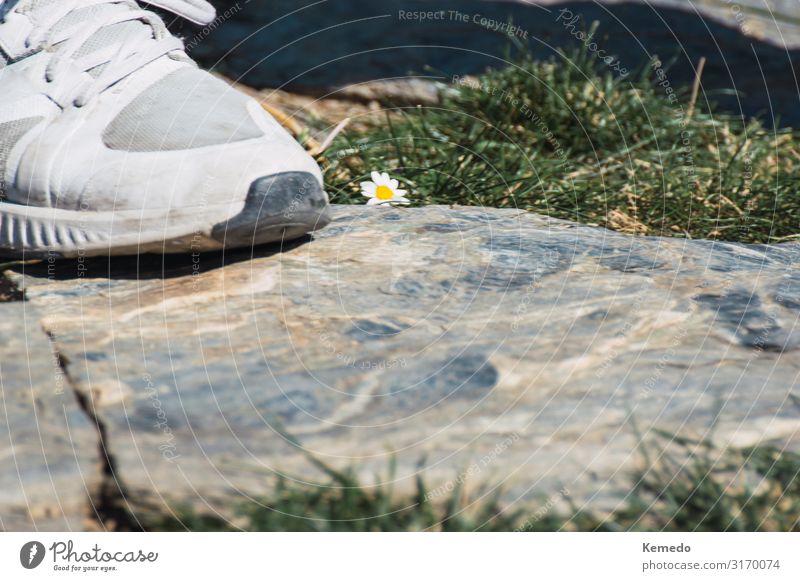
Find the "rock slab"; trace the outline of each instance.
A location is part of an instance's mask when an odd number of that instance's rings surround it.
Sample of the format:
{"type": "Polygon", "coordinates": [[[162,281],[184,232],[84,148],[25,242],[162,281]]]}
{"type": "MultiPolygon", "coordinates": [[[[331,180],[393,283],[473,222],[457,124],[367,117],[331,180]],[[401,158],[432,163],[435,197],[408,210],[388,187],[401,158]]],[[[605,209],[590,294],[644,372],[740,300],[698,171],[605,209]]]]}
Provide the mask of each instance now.
{"type": "Polygon", "coordinates": [[[314,483],[326,480],[304,455],[310,453],[337,468],[354,467],[368,484],[387,476],[387,466],[396,458],[395,488],[410,490],[420,471],[436,496],[462,481],[468,489],[501,486],[505,503],[516,508],[532,506],[564,489],[578,506],[610,511],[623,502],[642,463],[640,446],[659,430],[737,447],[768,443],[799,450],[798,371],[800,292],[800,245],[763,246],[627,236],[514,210],[434,206],[420,209],[336,207],[334,222],[311,240],[290,245],[208,255],[75,261],[28,267],[15,276],[67,364],[68,377],[100,421],[119,486],[134,512],[185,505],[225,515],[233,503],[267,497],[277,475],[314,483]]]}
{"type": "Polygon", "coordinates": [[[34,308],[24,303],[0,304],[0,453],[3,468],[0,472],[0,530],[12,531],[35,530],[83,530],[92,514],[90,498],[99,485],[100,475],[97,432],[94,425],[80,407],[59,360],[40,325],[34,308]]]}

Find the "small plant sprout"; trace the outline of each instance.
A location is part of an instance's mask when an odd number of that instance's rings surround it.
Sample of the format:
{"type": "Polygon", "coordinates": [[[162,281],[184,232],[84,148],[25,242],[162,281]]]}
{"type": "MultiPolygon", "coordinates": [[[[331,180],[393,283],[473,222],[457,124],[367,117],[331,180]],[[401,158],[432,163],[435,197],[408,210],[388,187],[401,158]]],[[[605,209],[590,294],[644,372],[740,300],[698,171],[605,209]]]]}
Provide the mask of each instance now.
{"type": "Polygon", "coordinates": [[[379,173],[374,170],[371,174],[372,180],[360,183],[362,195],[368,198],[367,205],[385,205],[408,204],[409,200],[405,196],[408,191],[400,189],[398,180],[391,178],[387,172],[379,173]]]}

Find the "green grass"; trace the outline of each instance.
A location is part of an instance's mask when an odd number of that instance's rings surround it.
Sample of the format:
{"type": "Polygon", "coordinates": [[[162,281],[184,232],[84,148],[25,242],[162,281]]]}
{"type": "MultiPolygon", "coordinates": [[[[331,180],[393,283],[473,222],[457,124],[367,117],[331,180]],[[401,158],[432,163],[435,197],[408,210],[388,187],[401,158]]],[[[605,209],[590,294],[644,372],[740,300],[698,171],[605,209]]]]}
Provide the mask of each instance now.
{"type": "Polygon", "coordinates": [[[407,186],[416,205],[453,204],[516,207],[582,223],[602,225],[623,232],[749,242],[776,242],[797,236],[800,208],[797,137],[792,130],[769,130],[756,120],[748,121],[714,112],[701,93],[690,116],[691,91],[673,87],[679,98],[671,102],[651,66],[621,79],[593,55],[579,50],[552,61],[533,60],[523,49],[506,68],[488,71],[477,79],[479,86],[456,82],[441,90],[438,106],[403,107],[387,105],[381,110],[358,120],[370,128],[343,133],[325,155],[325,173],[334,203],[363,203],[358,184],[368,179],[371,170],[387,171],[407,186]]]}
{"type": "Polygon", "coordinates": [[[363,486],[350,473],[337,471],[320,464],[331,478],[325,485],[299,485],[280,478],[270,496],[257,503],[249,502],[232,507],[237,516],[234,522],[179,509],[170,517],[152,517],[146,522],[149,530],[184,531],[498,531],[800,531],[800,455],[771,448],[762,447],[716,453],[709,447],[671,437],[671,443],[683,448],[682,461],[662,450],[657,461],[641,472],[623,506],[612,514],[600,515],[580,510],[565,497],[567,509],[544,499],[524,511],[504,509],[497,496],[486,495],[483,489],[468,497],[459,486],[441,502],[429,502],[429,493],[422,479],[418,479],[416,495],[408,498],[399,497],[387,486],[363,486]]]}
{"type": "MultiPolygon", "coordinates": [[[[594,521],[597,530],[732,531],[800,531],[800,455],[768,447],[754,447],[741,450],[730,450],[715,456],[711,448],[692,455],[689,463],[663,453],[656,464],[641,474],[625,507],[606,519],[594,521]]],[[[687,443],[687,447],[696,447],[696,443],[687,443]]]]}
{"type": "Polygon", "coordinates": [[[463,508],[455,495],[442,506],[433,506],[426,499],[424,485],[420,482],[417,494],[412,498],[394,498],[389,487],[363,487],[345,473],[341,475],[346,478],[335,480],[325,485],[311,486],[293,485],[282,479],[278,480],[273,495],[259,503],[243,504],[235,510],[239,516],[234,524],[218,517],[202,516],[187,510],[178,510],[175,516],[155,521],[150,530],[173,531],[225,531],[242,530],[255,531],[332,532],[387,531],[493,531],[514,530],[516,519],[505,516],[496,501],[482,503],[473,513],[458,512],[463,508]]]}

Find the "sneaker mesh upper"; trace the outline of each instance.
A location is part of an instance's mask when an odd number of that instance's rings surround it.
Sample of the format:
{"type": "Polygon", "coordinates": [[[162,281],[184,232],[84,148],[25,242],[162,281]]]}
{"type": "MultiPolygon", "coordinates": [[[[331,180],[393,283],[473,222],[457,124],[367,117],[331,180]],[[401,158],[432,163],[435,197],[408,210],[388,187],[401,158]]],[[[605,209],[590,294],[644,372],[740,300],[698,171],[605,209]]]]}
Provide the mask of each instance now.
{"type": "MultiPolygon", "coordinates": [[[[107,127],[103,136],[104,143],[111,149],[136,152],[180,150],[222,144],[261,137],[263,133],[253,121],[247,110],[247,98],[219,80],[193,67],[188,66],[168,75],[136,97],[107,127]]],[[[153,29],[142,21],[127,21],[103,27],[90,37],[73,56],[78,58],[115,44],[124,39],[126,43],[147,42],[153,38],[153,29]]],[[[83,22],[98,20],[122,12],[138,9],[135,4],[119,2],[91,5],[72,11],[55,25],[53,33],[71,29],[83,22]]],[[[16,7],[17,12],[28,13],[35,19],[37,12],[45,12],[60,0],[23,0],[16,7]]],[[[108,65],[101,65],[88,72],[96,76],[108,65]]],[[[0,54],[0,69],[5,62],[0,54]]]]}
{"type": "MultiPolygon", "coordinates": [[[[128,21],[104,27],[89,38],[79,51],[75,53],[74,57],[79,58],[118,42],[122,37],[129,41],[134,41],[138,37],[142,42],[153,38],[152,32],[149,26],[140,21],[128,21]]],[[[71,12],[56,24],[53,28],[54,33],[71,28],[78,24],[109,15],[132,10],[131,6],[120,4],[100,4],[86,7],[71,12]]],[[[24,0],[17,9],[20,13],[34,13],[41,10],[46,10],[49,5],[54,4],[59,0],[24,0]]],[[[101,72],[105,65],[101,65],[89,73],[96,76],[101,72]]]]}
{"type": "Polygon", "coordinates": [[[28,12],[32,12],[39,9],[58,2],[58,0],[23,0],[19,4],[17,11],[23,13],[28,12]]]}
{"type": "Polygon", "coordinates": [[[17,142],[43,119],[42,117],[29,117],[6,122],[0,123],[0,199],[4,198],[6,194],[6,187],[5,180],[6,166],[12,149],[17,142]]]}
{"type": "Polygon", "coordinates": [[[166,76],[138,96],[118,114],[105,130],[103,137],[105,145],[111,149],[135,152],[146,152],[190,149],[234,142],[262,137],[263,133],[255,124],[247,109],[248,98],[222,81],[198,69],[187,66],[166,76]]]}

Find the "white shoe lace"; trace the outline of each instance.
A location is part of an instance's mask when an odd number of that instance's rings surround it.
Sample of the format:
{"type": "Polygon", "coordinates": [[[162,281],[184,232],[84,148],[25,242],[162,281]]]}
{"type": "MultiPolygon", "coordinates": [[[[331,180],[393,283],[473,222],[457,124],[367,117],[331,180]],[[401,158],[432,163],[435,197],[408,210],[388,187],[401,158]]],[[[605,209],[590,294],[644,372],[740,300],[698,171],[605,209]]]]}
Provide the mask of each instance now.
{"type": "MultiPolygon", "coordinates": [[[[85,79],[76,86],[70,87],[64,98],[71,100],[76,107],[82,107],[97,95],[160,57],[185,49],[182,41],[170,34],[161,18],[152,12],[142,9],[132,0],[60,0],[43,9],[37,14],[35,26],[25,42],[25,46],[32,49],[51,46],[56,47],[45,71],[46,83],[53,83],[63,76],[73,76],[76,69],[87,72],[104,64],[103,70],[91,80],[85,79]],[[144,42],[141,37],[133,35],[129,38],[120,38],[118,43],[99,49],[79,58],[75,56],[90,38],[103,28],[128,21],[140,21],[150,26],[154,37],[144,42]],[[130,10],[108,13],[66,28],[55,29],[55,26],[73,11],[103,4],[120,4],[128,6],[130,10]]],[[[198,24],[207,24],[213,21],[216,15],[214,8],[205,0],[143,0],[144,3],[159,7],[198,24]]],[[[19,2],[0,0],[0,25],[19,2]]]]}

